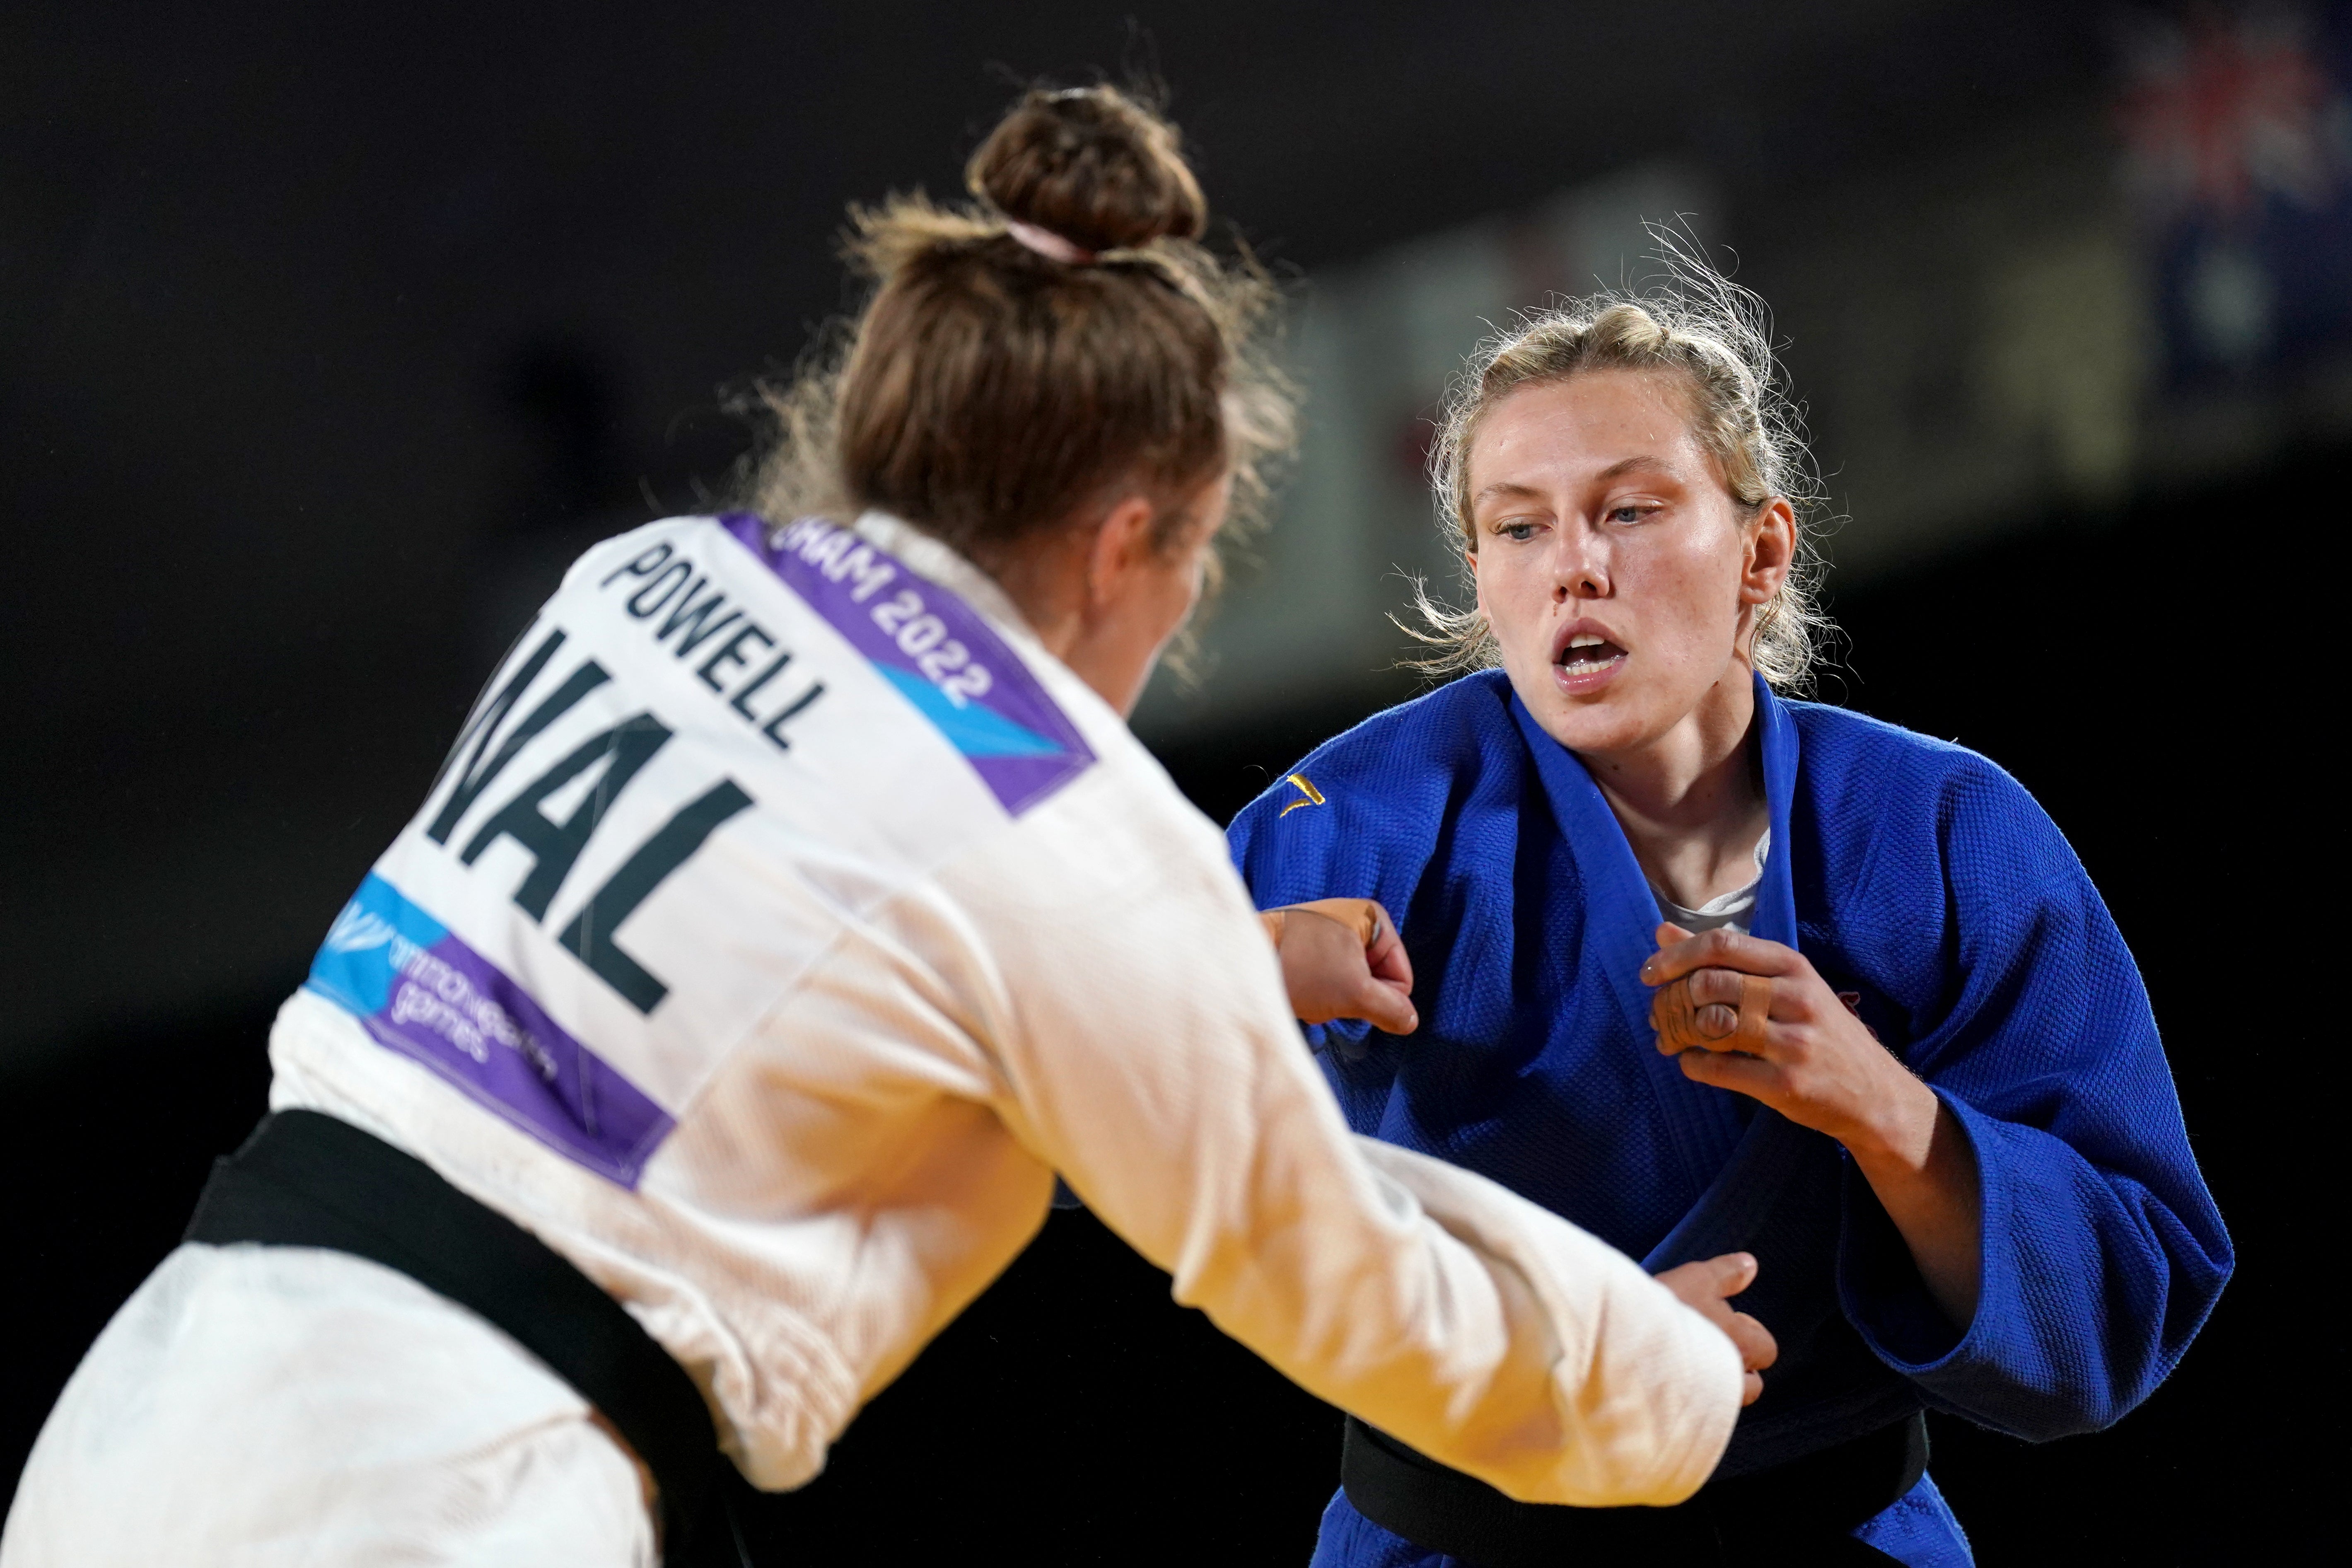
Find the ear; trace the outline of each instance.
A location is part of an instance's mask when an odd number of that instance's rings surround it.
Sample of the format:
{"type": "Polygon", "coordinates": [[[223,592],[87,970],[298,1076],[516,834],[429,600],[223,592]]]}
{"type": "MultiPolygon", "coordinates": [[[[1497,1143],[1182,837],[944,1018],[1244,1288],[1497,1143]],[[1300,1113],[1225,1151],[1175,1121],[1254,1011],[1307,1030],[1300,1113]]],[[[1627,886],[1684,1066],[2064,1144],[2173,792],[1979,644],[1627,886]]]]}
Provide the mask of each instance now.
{"type": "Polygon", "coordinates": [[[1796,528],[1792,507],[1786,498],[1775,496],[1761,507],[1747,530],[1746,554],[1739,596],[1743,604],[1760,605],[1770,599],[1785,581],[1792,566],[1796,542],[1796,528]]]}
{"type": "Polygon", "coordinates": [[[1102,517],[1087,550],[1087,603],[1092,610],[1120,601],[1136,569],[1150,564],[1158,553],[1152,528],[1158,513],[1150,500],[1140,495],[1129,495],[1113,503],[1102,517]]]}

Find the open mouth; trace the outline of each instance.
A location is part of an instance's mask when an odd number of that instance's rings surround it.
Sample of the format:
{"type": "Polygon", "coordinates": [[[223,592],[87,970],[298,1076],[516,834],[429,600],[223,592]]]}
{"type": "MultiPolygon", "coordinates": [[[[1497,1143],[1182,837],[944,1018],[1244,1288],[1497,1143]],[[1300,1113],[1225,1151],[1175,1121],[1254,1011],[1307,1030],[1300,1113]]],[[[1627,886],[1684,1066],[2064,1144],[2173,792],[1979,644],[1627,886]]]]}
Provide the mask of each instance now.
{"type": "Polygon", "coordinates": [[[1599,673],[1626,657],[1626,650],[1608,639],[1590,634],[1581,634],[1570,638],[1566,647],[1561,649],[1557,661],[1564,673],[1571,677],[1599,673]]]}

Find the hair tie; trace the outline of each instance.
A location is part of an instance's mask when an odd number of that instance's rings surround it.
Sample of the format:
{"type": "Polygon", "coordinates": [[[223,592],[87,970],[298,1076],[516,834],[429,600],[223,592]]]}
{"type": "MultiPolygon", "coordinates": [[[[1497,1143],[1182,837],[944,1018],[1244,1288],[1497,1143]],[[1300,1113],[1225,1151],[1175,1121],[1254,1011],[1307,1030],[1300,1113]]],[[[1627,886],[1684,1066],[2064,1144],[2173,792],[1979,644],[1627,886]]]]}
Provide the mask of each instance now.
{"type": "Polygon", "coordinates": [[[1089,265],[1096,261],[1097,253],[1081,247],[1066,237],[1033,225],[1015,220],[1007,220],[1006,233],[1022,246],[1049,259],[1071,266],[1089,265]]]}

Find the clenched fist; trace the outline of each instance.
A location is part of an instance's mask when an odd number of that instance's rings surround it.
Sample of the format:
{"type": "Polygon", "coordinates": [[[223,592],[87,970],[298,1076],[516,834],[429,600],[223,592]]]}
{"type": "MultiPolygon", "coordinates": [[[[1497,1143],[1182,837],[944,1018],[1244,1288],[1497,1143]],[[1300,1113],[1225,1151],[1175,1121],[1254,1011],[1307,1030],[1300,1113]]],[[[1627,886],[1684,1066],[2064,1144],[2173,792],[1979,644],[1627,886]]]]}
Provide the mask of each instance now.
{"type": "Polygon", "coordinates": [[[1295,1016],[1306,1024],[1318,1024],[1337,1019],[1361,1019],[1391,1035],[1409,1035],[1418,1027],[1418,1016],[1410,1000],[1412,980],[1410,963],[1393,921],[1378,901],[1361,899],[1325,899],[1262,912],[1260,918],[1277,950],[1295,1016]]]}

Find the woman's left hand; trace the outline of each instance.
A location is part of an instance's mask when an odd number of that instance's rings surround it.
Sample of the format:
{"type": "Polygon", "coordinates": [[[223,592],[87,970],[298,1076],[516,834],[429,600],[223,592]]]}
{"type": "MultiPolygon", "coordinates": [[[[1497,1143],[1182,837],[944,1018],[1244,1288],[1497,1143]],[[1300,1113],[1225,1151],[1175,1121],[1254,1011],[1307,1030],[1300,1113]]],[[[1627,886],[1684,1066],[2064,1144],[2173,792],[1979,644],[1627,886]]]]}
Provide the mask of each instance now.
{"type": "Polygon", "coordinates": [[[1952,1110],[1875,1038],[1801,953],[1788,946],[1720,928],[1696,936],[1669,923],[1654,932],[1661,950],[1643,964],[1641,980],[1660,990],[1652,1012],[1662,1053],[1676,1057],[1686,1078],[1748,1095],[1801,1124],[1843,1143],[1906,1241],[1927,1289],[1957,1330],[1973,1321],[1980,1288],[1981,1227],[1979,1173],[1968,1136],[1952,1110]],[[1743,1027],[1738,1009],[1756,984],[1752,976],[1769,982],[1766,1015],[1743,1027]],[[1685,977],[1692,1011],[1684,1028],[1665,989],[1685,977]]]}
{"type": "Polygon", "coordinates": [[[1906,1070],[1838,998],[1802,954],[1786,945],[1720,928],[1695,937],[1670,923],[1656,928],[1660,951],[1644,963],[1640,978],[1661,992],[1653,1012],[1662,1053],[1678,1057],[1685,1075],[1699,1082],[1748,1094],[1796,1122],[1839,1140],[1861,1156],[1873,1145],[1923,1143],[1938,1105],[1932,1091],[1906,1070]],[[1669,984],[1687,975],[1699,1049],[1671,1039],[1661,1012],[1669,984]],[[1746,974],[1769,980],[1769,1008],[1759,1037],[1735,1043],[1746,974]]]}

